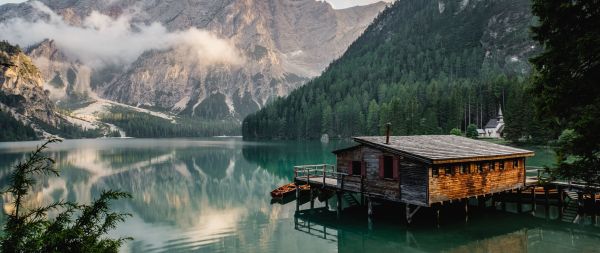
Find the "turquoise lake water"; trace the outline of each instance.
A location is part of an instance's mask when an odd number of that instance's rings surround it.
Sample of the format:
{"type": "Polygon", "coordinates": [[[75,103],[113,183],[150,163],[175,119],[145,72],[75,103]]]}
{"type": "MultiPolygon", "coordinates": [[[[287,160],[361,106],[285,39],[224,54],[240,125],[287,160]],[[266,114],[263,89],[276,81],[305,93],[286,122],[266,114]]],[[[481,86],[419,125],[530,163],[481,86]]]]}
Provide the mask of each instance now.
{"type": "MultiPolygon", "coordinates": [[[[134,215],[112,232],[112,236],[129,236],[136,238],[123,247],[124,252],[381,252],[600,252],[600,228],[589,224],[570,224],[556,220],[556,209],[546,215],[542,207],[536,214],[494,211],[475,212],[466,219],[445,214],[444,221],[438,226],[426,222],[407,227],[393,208],[387,209],[377,206],[372,224],[367,223],[367,214],[360,209],[346,210],[340,218],[335,217],[335,201],[331,200],[329,207],[332,212],[295,216],[296,204],[292,202],[285,205],[271,204],[270,191],[280,185],[290,182],[293,176],[292,165],[324,163],[332,163],[336,160],[330,151],[352,145],[351,141],[333,141],[327,144],[312,141],[300,142],[245,142],[237,138],[210,138],[206,139],[118,139],[70,140],[51,146],[48,154],[56,159],[62,177],[42,178],[28,201],[34,206],[62,199],[88,203],[104,189],[118,189],[132,193],[134,199],[115,202],[113,208],[134,215]]],[[[0,184],[5,186],[8,180],[9,168],[31,151],[39,142],[19,142],[15,143],[0,143],[0,184]]],[[[526,163],[534,167],[553,164],[552,151],[543,147],[529,147],[540,155],[526,163]]],[[[323,207],[324,203],[317,202],[317,207],[323,207]]],[[[300,208],[307,209],[307,203],[300,208]]]]}

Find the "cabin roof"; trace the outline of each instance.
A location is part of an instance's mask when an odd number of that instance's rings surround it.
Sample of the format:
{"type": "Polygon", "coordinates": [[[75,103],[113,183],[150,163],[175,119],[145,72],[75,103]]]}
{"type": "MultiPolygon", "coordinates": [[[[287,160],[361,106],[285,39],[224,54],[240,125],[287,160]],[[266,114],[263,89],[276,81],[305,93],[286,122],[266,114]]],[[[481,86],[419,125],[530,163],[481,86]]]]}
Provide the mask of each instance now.
{"type": "Polygon", "coordinates": [[[353,146],[352,146],[345,148],[340,149],[332,151],[333,154],[337,154],[343,152],[352,150],[357,148],[363,145],[355,145],[353,146]]]}
{"type": "Polygon", "coordinates": [[[496,118],[492,118],[494,119],[490,119],[487,124],[486,124],[484,128],[496,128],[498,126],[499,122],[496,118]]]}
{"type": "Polygon", "coordinates": [[[460,162],[473,161],[491,160],[533,156],[534,152],[527,150],[501,145],[484,141],[474,140],[469,138],[452,135],[423,135],[421,136],[390,136],[390,144],[385,144],[386,136],[358,137],[353,137],[356,142],[393,153],[396,153],[432,164],[436,164],[460,162]]]}

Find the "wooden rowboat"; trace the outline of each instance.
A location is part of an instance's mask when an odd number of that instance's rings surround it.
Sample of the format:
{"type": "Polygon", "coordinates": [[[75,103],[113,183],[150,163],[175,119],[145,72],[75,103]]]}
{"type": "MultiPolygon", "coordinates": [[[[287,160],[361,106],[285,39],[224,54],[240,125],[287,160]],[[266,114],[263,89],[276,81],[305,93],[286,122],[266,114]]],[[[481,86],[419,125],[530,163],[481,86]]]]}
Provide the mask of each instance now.
{"type": "MultiPolygon", "coordinates": [[[[294,194],[297,186],[293,183],[291,183],[279,187],[271,192],[271,194],[272,198],[277,199],[281,199],[291,195],[294,194]]],[[[310,189],[310,185],[301,185],[297,187],[299,187],[301,191],[302,191],[310,189]]]]}

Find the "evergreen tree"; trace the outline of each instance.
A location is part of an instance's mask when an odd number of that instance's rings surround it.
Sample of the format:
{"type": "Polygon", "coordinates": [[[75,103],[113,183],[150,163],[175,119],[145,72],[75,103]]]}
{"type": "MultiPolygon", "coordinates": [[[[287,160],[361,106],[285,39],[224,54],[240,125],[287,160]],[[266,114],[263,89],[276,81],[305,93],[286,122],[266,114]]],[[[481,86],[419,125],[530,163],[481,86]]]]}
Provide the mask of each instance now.
{"type": "Polygon", "coordinates": [[[598,83],[600,79],[600,24],[600,1],[594,0],[552,1],[533,0],[533,12],[539,19],[540,23],[532,28],[534,39],[542,45],[544,51],[538,56],[531,60],[535,68],[536,72],[533,84],[533,94],[535,98],[535,104],[540,117],[550,119],[548,126],[555,129],[570,129],[561,134],[558,167],[552,170],[555,176],[585,181],[590,184],[600,184],[600,131],[600,87],[598,83]]]}
{"type": "Polygon", "coordinates": [[[450,133],[451,135],[462,136],[462,132],[461,130],[457,128],[452,128],[454,129],[451,129],[450,133]]]}
{"type": "Polygon", "coordinates": [[[473,124],[469,124],[471,125],[468,125],[465,135],[469,138],[476,138],[478,137],[477,126],[473,124]]]}
{"type": "Polygon", "coordinates": [[[121,238],[115,239],[107,238],[106,234],[120,222],[124,221],[129,214],[110,212],[109,201],[132,196],[129,194],[116,191],[104,191],[97,200],[88,205],[69,202],[57,202],[50,205],[32,209],[26,209],[25,201],[36,181],[34,176],[41,175],[59,175],[59,171],[54,166],[55,161],[41,154],[49,144],[58,142],[58,139],[50,139],[31,153],[27,160],[18,164],[12,173],[8,187],[2,193],[11,196],[13,210],[8,215],[4,228],[4,233],[0,238],[0,247],[5,253],[16,252],[118,252],[122,243],[132,238],[121,238]],[[48,213],[51,209],[60,211],[54,220],[48,219],[48,213]]]}

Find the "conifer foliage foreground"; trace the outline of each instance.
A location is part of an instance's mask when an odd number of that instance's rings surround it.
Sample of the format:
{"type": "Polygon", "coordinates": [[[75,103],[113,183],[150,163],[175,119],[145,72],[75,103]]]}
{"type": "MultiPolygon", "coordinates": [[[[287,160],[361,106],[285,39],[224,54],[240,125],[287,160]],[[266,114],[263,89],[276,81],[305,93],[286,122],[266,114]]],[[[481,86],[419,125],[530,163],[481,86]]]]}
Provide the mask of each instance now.
{"type": "Polygon", "coordinates": [[[0,241],[1,252],[116,252],[123,243],[132,238],[121,238],[113,239],[106,236],[107,232],[115,228],[118,223],[123,221],[131,214],[112,212],[109,205],[109,201],[132,197],[129,193],[109,190],[101,193],[100,197],[88,205],[62,201],[53,203],[49,205],[31,209],[25,209],[25,199],[36,182],[35,177],[43,175],[53,176],[59,176],[59,171],[54,167],[55,162],[52,158],[45,156],[42,152],[52,143],[60,142],[60,139],[50,139],[30,154],[26,160],[16,165],[10,179],[10,184],[2,192],[6,199],[12,199],[13,210],[9,213],[0,241]],[[47,213],[52,210],[60,211],[55,218],[49,219],[47,213]]]}

